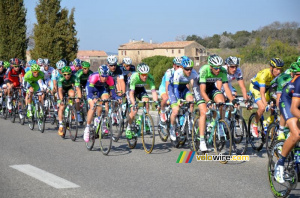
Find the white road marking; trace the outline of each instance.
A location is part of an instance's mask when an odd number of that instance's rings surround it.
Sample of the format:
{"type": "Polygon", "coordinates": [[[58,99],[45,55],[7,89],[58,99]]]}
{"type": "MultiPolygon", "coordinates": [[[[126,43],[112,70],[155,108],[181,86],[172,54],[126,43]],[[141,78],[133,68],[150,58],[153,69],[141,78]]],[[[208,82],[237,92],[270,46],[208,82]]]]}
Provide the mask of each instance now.
{"type": "Polygon", "coordinates": [[[55,175],[38,168],[35,167],[29,164],[25,164],[23,165],[14,165],[10,166],[10,167],[15,169],[30,176],[47,184],[53,187],[58,189],[71,188],[75,188],[80,187],[80,186],[76,184],[59,177],[55,175]]]}

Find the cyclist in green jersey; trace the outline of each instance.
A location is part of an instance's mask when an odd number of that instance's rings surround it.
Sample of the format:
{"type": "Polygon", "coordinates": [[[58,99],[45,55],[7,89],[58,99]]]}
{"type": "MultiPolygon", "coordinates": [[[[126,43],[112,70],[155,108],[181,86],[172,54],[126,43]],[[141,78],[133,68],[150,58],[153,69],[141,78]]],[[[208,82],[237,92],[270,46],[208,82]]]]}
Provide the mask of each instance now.
{"type": "Polygon", "coordinates": [[[88,79],[89,75],[93,73],[94,72],[90,70],[90,63],[83,61],[82,63],[81,61],[82,69],[78,70],[75,75],[76,75],[77,79],[76,77],[76,83],[79,83],[81,87],[85,87],[88,79]]]}
{"type": "MultiPolygon", "coordinates": [[[[148,65],[142,63],[137,66],[137,72],[132,74],[130,82],[130,87],[129,96],[127,95],[128,99],[128,103],[131,107],[131,111],[129,115],[128,124],[126,131],[126,137],[130,139],[131,139],[133,134],[132,133],[130,126],[132,124],[133,120],[137,113],[137,110],[134,108],[135,104],[135,100],[136,96],[139,100],[145,101],[149,101],[149,98],[145,89],[144,85],[149,85],[152,92],[154,102],[155,101],[157,105],[158,103],[158,96],[156,90],[155,91],[154,79],[152,75],[148,73],[150,69],[148,65]]],[[[147,106],[147,110],[149,113],[149,106],[147,106]]]]}
{"type": "MultiPolygon", "coordinates": [[[[47,88],[43,81],[44,77],[44,73],[41,71],[40,70],[40,66],[36,65],[38,64],[33,64],[30,69],[31,70],[27,72],[24,77],[24,81],[28,84],[26,84],[27,91],[26,104],[28,104],[27,115],[29,117],[33,116],[32,115],[32,108],[31,110],[32,99],[33,93],[38,91],[41,90],[46,90],[47,88]]],[[[43,104],[42,96],[39,96],[39,99],[42,104],[43,104]]]]}
{"type": "Polygon", "coordinates": [[[68,96],[71,97],[75,97],[75,93],[73,89],[73,88],[75,84],[78,99],[75,100],[77,113],[78,122],[82,122],[82,120],[80,112],[80,107],[79,103],[81,96],[81,92],[79,87],[80,83],[79,85],[76,75],[72,75],[72,71],[70,67],[69,66],[66,66],[61,69],[63,76],[60,77],[58,81],[58,93],[59,101],[58,99],[59,109],[58,115],[59,119],[59,128],[58,133],[61,137],[63,134],[63,121],[62,123],[63,117],[63,112],[65,107],[65,103],[64,105],[61,100],[63,99],[64,93],[68,93],[68,96]]]}

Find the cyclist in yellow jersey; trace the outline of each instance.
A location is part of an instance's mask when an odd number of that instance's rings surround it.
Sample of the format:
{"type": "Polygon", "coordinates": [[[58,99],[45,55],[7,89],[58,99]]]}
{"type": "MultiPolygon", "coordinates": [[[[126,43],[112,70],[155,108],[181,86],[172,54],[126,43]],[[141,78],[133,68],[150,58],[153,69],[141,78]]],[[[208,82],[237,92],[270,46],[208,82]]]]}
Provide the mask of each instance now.
{"type": "MultiPolygon", "coordinates": [[[[265,107],[266,108],[268,104],[267,103],[270,99],[268,89],[269,91],[271,81],[280,74],[282,69],[284,65],[284,63],[281,59],[277,58],[272,58],[270,61],[270,68],[268,68],[264,69],[257,73],[255,77],[251,79],[250,90],[250,91],[254,97],[255,101],[258,106],[258,110],[257,110],[254,124],[252,126],[252,132],[255,137],[258,137],[257,123],[265,111],[265,107]]],[[[270,123],[272,122],[272,118],[270,117],[269,116],[268,121],[270,123]]]]}

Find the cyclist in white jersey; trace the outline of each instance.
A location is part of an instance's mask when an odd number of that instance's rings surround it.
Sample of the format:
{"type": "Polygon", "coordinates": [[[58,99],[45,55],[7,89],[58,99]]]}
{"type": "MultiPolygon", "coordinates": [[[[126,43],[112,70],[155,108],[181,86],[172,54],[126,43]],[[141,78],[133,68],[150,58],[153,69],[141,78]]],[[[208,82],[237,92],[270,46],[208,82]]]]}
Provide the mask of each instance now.
{"type": "Polygon", "coordinates": [[[43,63],[43,67],[42,65],[41,70],[44,74],[44,80],[45,86],[46,84],[49,88],[50,87],[51,77],[52,74],[55,69],[54,68],[50,66],[50,61],[46,58],[45,58],[43,63]]]}

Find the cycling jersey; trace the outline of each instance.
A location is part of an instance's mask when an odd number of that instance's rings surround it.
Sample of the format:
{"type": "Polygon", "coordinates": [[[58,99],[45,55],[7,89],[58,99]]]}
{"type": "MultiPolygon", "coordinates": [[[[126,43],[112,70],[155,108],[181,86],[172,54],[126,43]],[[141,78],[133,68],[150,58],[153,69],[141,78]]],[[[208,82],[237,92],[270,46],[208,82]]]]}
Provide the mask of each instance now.
{"type": "Polygon", "coordinates": [[[93,71],[89,70],[87,74],[84,74],[83,70],[81,69],[78,71],[77,71],[75,75],[76,75],[78,82],[79,84],[80,82],[80,85],[85,87],[88,79],[89,77],[89,75],[93,74],[93,71]]]}
{"type": "Polygon", "coordinates": [[[40,70],[37,77],[33,76],[33,75],[32,71],[28,71],[25,75],[24,77],[24,81],[27,82],[26,88],[29,89],[27,88],[33,87],[33,88],[35,92],[40,90],[44,85],[42,82],[43,81],[39,82],[39,80],[44,79],[44,73],[41,71],[40,70]]]}
{"type": "Polygon", "coordinates": [[[270,68],[267,68],[260,71],[251,79],[251,83],[253,84],[253,88],[259,91],[260,89],[260,87],[265,87],[267,92],[268,88],[269,89],[271,81],[275,78],[274,77],[271,72],[270,68]]]}
{"type": "Polygon", "coordinates": [[[53,72],[55,69],[54,68],[49,66],[47,71],[43,68],[45,67],[41,67],[41,70],[44,74],[44,82],[46,83],[50,81],[51,80],[51,76],[53,72]]]}
{"type": "Polygon", "coordinates": [[[119,77],[120,79],[124,79],[123,73],[120,67],[118,66],[116,66],[116,70],[113,72],[109,70],[108,75],[112,77],[114,81],[115,86],[117,83],[117,78],[119,77]]]}
{"type": "Polygon", "coordinates": [[[291,72],[289,69],[287,70],[283,73],[282,73],[271,81],[270,86],[270,92],[275,92],[277,95],[277,93],[281,94],[284,86],[289,82],[293,79],[292,78],[290,74],[291,72]]]}
{"type": "MultiPolygon", "coordinates": [[[[173,78],[173,82],[171,83],[173,86],[173,90],[176,98],[179,99],[183,97],[180,97],[180,92],[184,92],[188,91],[188,89],[186,85],[193,79],[194,79],[198,76],[197,72],[193,69],[191,72],[190,76],[185,76],[185,75],[182,68],[178,68],[174,73],[173,78]]],[[[171,102],[172,104],[172,99],[171,102]]]]}
{"type": "Polygon", "coordinates": [[[71,89],[73,86],[74,85],[77,87],[79,87],[80,84],[77,82],[76,81],[76,77],[75,75],[71,75],[70,79],[68,80],[66,80],[64,76],[60,76],[60,77],[57,84],[58,84],[58,88],[63,88],[65,91],[71,89]]]}
{"type": "Polygon", "coordinates": [[[139,87],[145,87],[143,86],[148,85],[150,86],[150,90],[154,91],[155,89],[154,79],[152,75],[150,74],[148,74],[147,80],[145,82],[140,79],[139,73],[133,73],[131,77],[130,84],[130,90],[131,90],[135,91],[134,90],[139,87]]]}
{"type": "Polygon", "coordinates": [[[79,67],[79,70],[76,70],[76,67],[74,65],[70,66],[70,67],[72,71],[73,76],[74,75],[81,69],[82,69],[82,66],[79,67]]]}
{"type": "Polygon", "coordinates": [[[126,85],[130,85],[129,84],[131,76],[136,70],[135,71],[135,66],[131,65],[129,69],[130,70],[126,70],[123,66],[120,66],[120,68],[122,71],[124,77],[124,81],[126,85]]]}
{"type": "Polygon", "coordinates": [[[162,79],[159,89],[160,96],[164,94],[165,92],[166,94],[166,82],[170,82],[170,79],[173,78],[174,72],[175,72],[174,68],[171,68],[167,70],[162,79]]]}
{"type": "MultiPolygon", "coordinates": [[[[279,102],[280,112],[283,114],[284,118],[286,121],[291,118],[294,117],[291,113],[290,109],[291,109],[292,98],[297,98],[299,101],[300,97],[300,75],[296,75],[291,81],[284,86],[281,97],[279,102]]],[[[300,109],[300,107],[297,108],[300,109]]]]}
{"type": "Polygon", "coordinates": [[[7,82],[13,83],[14,87],[16,87],[20,86],[20,82],[19,75],[21,75],[21,77],[24,77],[25,71],[23,67],[20,67],[18,71],[14,71],[16,70],[12,67],[10,67],[7,72],[6,78],[7,76],[7,82]]]}
{"type": "MultiPolygon", "coordinates": [[[[241,67],[237,67],[236,72],[233,74],[231,74],[227,73],[228,84],[231,91],[232,92],[236,92],[235,88],[232,85],[232,81],[237,80],[237,81],[242,80],[243,80],[243,77],[242,72],[240,68],[241,67]]],[[[228,66],[223,66],[223,67],[227,72],[228,70],[228,66]]],[[[221,91],[224,92],[225,92],[224,88],[222,85],[221,91]]]]}
{"type": "Polygon", "coordinates": [[[215,82],[218,81],[222,81],[223,84],[228,83],[227,72],[228,71],[224,68],[222,66],[218,75],[213,74],[210,68],[210,65],[205,65],[201,67],[199,71],[199,84],[206,84],[206,90],[215,89],[215,82]]]}

